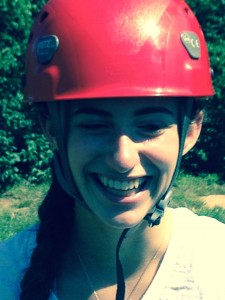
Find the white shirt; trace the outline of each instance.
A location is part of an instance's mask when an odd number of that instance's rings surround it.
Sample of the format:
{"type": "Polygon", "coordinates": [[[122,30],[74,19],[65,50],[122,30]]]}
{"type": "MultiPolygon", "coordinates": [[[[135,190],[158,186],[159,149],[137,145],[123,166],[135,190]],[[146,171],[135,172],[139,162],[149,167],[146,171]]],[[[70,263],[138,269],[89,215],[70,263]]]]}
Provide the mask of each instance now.
{"type": "MultiPolygon", "coordinates": [[[[173,209],[174,217],[172,235],[166,253],[158,271],[152,283],[141,300],[225,300],[225,224],[219,222],[214,219],[207,217],[199,217],[186,208],[173,209]]],[[[20,282],[26,269],[29,264],[30,257],[36,243],[35,240],[38,227],[37,225],[18,234],[6,241],[0,243],[0,300],[18,300],[20,293],[20,282]]],[[[57,300],[56,295],[52,292],[49,300],[57,300]]]]}

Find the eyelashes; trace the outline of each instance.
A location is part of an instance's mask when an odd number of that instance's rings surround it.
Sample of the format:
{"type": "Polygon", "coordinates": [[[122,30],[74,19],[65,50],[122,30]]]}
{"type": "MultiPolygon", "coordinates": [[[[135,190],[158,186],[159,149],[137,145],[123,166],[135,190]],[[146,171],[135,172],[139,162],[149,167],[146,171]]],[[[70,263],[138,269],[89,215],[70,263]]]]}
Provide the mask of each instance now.
{"type": "MultiPolygon", "coordinates": [[[[172,127],[168,125],[163,123],[147,123],[149,124],[134,125],[127,129],[127,132],[132,136],[137,137],[141,137],[152,138],[157,137],[163,134],[166,129],[172,127]]],[[[75,128],[82,131],[84,133],[82,134],[93,135],[110,135],[115,134],[116,130],[112,125],[107,123],[108,122],[92,122],[88,121],[90,122],[81,122],[75,125],[75,128]]]]}

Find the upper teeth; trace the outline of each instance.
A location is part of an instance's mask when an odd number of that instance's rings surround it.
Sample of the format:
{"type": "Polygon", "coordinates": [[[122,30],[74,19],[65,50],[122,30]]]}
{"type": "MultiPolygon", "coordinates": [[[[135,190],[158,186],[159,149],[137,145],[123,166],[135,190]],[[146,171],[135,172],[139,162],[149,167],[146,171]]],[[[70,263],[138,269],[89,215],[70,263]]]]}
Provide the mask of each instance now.
{"type": "Polygon", "coordinates": [[[144,182],[144,178],[139,178],[132,180],[126,181],[128,180],[115,180],[108,178],[104,176],[99,176],[100,181],[101,181],[104,186],[119,190],[123,190],[125,191],[129,190],[136,189],[144,182]]]}

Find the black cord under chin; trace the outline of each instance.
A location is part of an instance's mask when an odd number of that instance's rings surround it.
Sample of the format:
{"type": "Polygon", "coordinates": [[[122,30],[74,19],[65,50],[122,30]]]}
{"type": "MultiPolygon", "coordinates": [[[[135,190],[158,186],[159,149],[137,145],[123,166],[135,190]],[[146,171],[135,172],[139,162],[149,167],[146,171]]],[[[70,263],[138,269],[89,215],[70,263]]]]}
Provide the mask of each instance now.
{"type": "Polygon", "coordinates": [[[116,250],[116,258],[117,276],[117,287],[116,300],[124,300],[125,298],[125,282],[123,269],[119,254],[122,243],[129,229],[130,228],[126,228],[122,233],[118,242],[116,250]]]}

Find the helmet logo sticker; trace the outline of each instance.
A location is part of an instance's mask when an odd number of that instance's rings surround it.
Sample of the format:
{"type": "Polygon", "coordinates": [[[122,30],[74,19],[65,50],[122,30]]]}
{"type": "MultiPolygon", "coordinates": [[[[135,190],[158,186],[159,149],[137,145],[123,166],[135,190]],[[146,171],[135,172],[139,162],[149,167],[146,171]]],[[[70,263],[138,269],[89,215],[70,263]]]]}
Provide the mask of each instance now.
{"type": "Polygon", "coordinates": [[[200,42],[199,38],[196,33],[192,32],[184,31],[186,32],[182,32],[181,36],[181,40],[184,46],[191,57],[191,58],[195,59],[199,59],[201,56],[201,51],[200,42]]]}
{"type": "Polygon", "coordinates": [[[58,48],[59,44],[59,40],[57,36],[53,35],[47,35],[49,36],[44,36],[39,39],[36,45],[36,54],[39,64],[47,64],[51,62],[58,48]]]}

